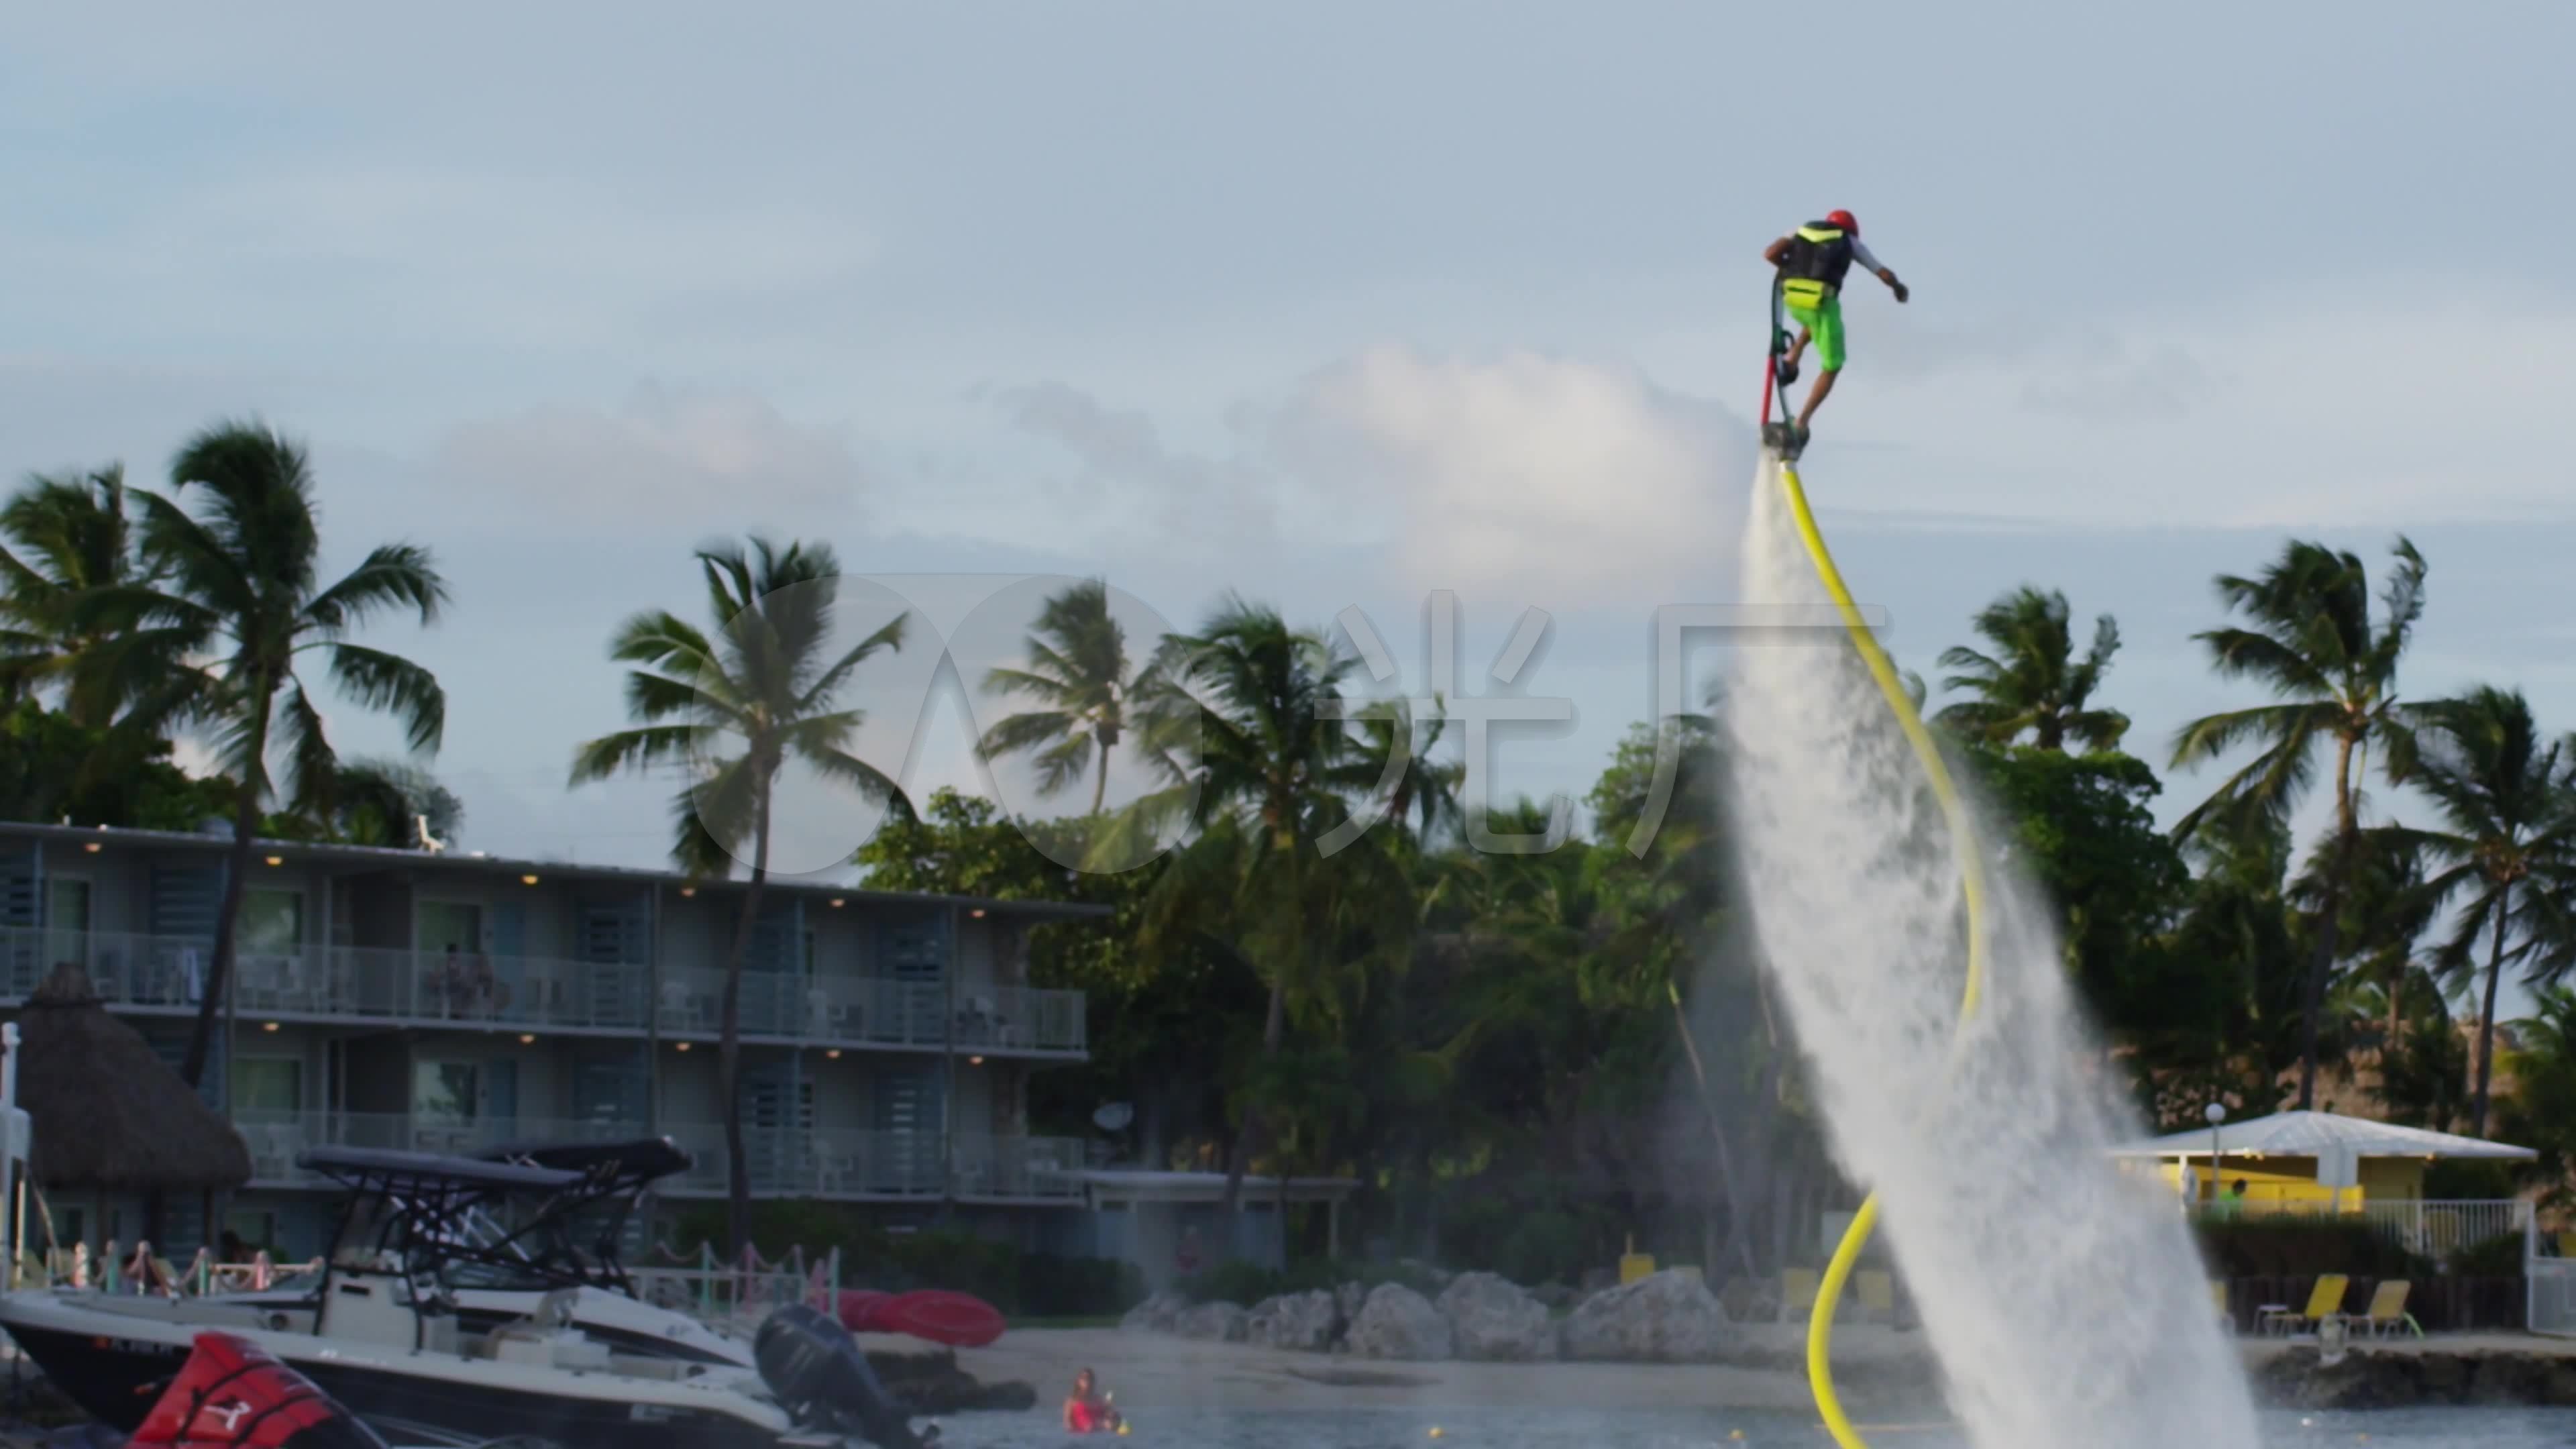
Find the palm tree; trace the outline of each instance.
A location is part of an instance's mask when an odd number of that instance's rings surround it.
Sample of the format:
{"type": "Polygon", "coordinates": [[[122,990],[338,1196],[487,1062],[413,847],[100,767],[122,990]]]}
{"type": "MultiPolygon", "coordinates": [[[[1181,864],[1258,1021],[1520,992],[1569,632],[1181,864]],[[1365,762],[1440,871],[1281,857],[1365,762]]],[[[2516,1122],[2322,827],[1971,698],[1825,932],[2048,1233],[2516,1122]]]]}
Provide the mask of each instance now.
{"type": "Polygon", "coordinates": [[[120,701],[75,686],[79,664],[98,657],[103,645],[132,624],[131,618],[79,608],[83,598],[96,592],[158,583],[153,564],[145,559],[127,508],[128,495],[121,466],[110,465],[83,476],[32,477],[0,510],[0,532],[13,547],[0,547],[0,686],[11,698],[48,687],[62,690],[64,712],[80,725],[103,726],[110,723],[120,701]]]}
{"type": "Polygon", "coordinates": [[[2470,1114],[2472,1135],[2483,1135],[2487,1122],[2498,989],[2507,960],[2528,958],[2563,939],[2564,907],[2576,882],[2576,802],[2560,774],[2562,744],[2544,744],[2522,693],[2483,686],[2462,698],[2421,708],[2418,756],[2409,781],[2433,798],[2446,828],[2412,833],[2444,868],[2426,884],[2437,897],[2470,894],[2437,958],[2445,976],[2475,978],[2479,939],[2486,941],[2483,995],[2470,1114]]]}
{"type": "MultiPolygon", "coordinates": [[[[2207,964],[2201,981],[2177,971],[2176,990],[2200,986],[2206,991],[2207,1035],[2201,1042],[2215,1080],[2268,1113],[2280,1106],[2280,1072],[2297,1059],[2302,1045],[2305,946],[2314,917],[2294,909],[2288,869],[2295,853],[2287,821],[2256,817],[2229,831],[2206,826],[2184,843],[2196,867],[2184,912],[2170,938],[2171,958],[2178,966],[2207,964]]],[[[2195,1115],[2207,1099],[2203,1095],[2190,1101],[2195,1115]]]]}
{"type": "MultiPolygon", "coordinates": [[[[2415,953],[2418,943],[2440,914],[2444,890],[2428,883],[2427,854],[2421,834],[2399,826],[2363,829],[2345,883],[2337,895],[2342,918],[2338,928],[2339,958],[2348,972],[2372,984],[2383,1058],[2391,1059],[2402,1050],[2407,1009],[2420,993],[2433,989],[2415,953]]],[[[2314,861],[2289,890],[2290,902],[2312,919],[2323,907],[2332,887],[2324,861],[2314,861]]]]}
{"type": "Polygon", "coordinates": [[[579,745],[570,774],[574,786],[664,766],[686,769],[691,781],[673,800],[674,859],[692,874],[723,878],[746,840],[753,851],[748,884],[725,962],[720,1021],[720,1078],[729,1172],[728,1225],[731,1252],[739,1255],[748,1233],[749,1183],[739,1097],[739,992],[769,864],[774,785],[791,759],[877,803],[899,800],[896,782],[849,752],[849,741],[865,720],[862,711],[836,708],[834,699],[858,667],[881,650],[899,650],[909,614],[899,616],[835,658],[829,652],[840,573],[828,546],[793,544],[783,551],[754,537],[750,556],[730,545],[698,550],[716,626],[713,638],[666,610],[640,612],[617,629],[609,657],[636,667],[627,673],[627,709],[641,725],[579,745]],[[716,759],[736,741],[741,753],[716,759]]]}
{"type": "Polygon", "coordinates": [[[2560,986],[2542,985],[2534,991],[2533,1014],[2514,1023],[2513,1044],[2506,1053],[2505,1064],[2515,1084],[2513,1093],[2498,1102],[2501,1130],[2512,1141],[2536,1148],[2540,1155],[2526,1180],[2547,1185],[2538,1202],[2543,1209],[2564,1213],[2570,1206],[2569,1168],[2576,1165],[2576,993],[2560,986]]]}
{"type": "MultiPolygon", "coordinates": [[[[1177,937],[1225,942],[1261,974],[1269,991],[1261,1042],[1265,1058],[1280,1055],[1292,1004],[1331,1001],[1351,926],[1385,919],[1390,877],[1370,831],[1323,870],[1299,847],[1347,818],[1350,800],[1376,787],[1376,775],[1341,691],[1357,659],[1319,634],[1293,630],[1273,611],[1230,597],[1195,635],[1168,635],[1151,670],[1157,687],[1141,704],[1144,752],[1168,783],[1127,808],[1125,830],[1107,833],[1098,849],[1123,850],[1126,836],[1155,833],[1186,814],[1203,836],[1168,865],[1149,902],[1143,944],[1153,950],[1177,937]]],[[[1228,1162],[1227,1204],[1239,1208],[1241,1181],[1259,1125],[1260,1101],[1248,1098],[1228,1162]]]]}
{"type": "Polygon", "coordinates": [[[1445,707],[1428,722],[1416,721],[1410,700],[1396,699],[1367,706],[1359,712],[1366,756],[1371,762],[1381,791],[1384,819],[1399,825],[1414,816],[1415,841],[1427,846],[1444,831],[1462,825],[1464,761],[1431,759],[1446,731],[1445,707]]]}
{"type": "Polygon", "coordinates": [[[173,494],[203,488],[207,506],[193,515],[171,497],[140,489],[142,574],[130,583],[86,587],[69,613],[75,631],[119,630],[87,649],[75,688],[127,706],[124,724],[142,735],[163,735],[189,728],[210,728],[235,790],[233,829],[207,980],[181,1073],[193,1087],[202,1075],[235,952],[234,935],[266,802],[281,792],[291,812],[327,819],[341,795],[341,765],[298,663],[318,654],[343,699],[399,718],[414,752],[434,751],[443,735],[445,695],[431,671],[405,657],[352,643],[349,637],[385,610],[404,611],[431,625],[449,596],[428,549],[408,543],[380,544],[350,573],[326,586],[318,582],[319,518],[304,447],[255,422],[217,424],[192,438],[172,463],[173,494]],[[282,742],[286,769],[282,792],[272,784],[268,757],[282,742]]]}
{"type": "Polygon", "coordinates": [[[1086,580],[1046,600],[1027,639],[1028,667],[989,669],[982,686],[989,693],[1026,695],[1041,707],[1009,716],[986,731],[977,748],[987,760],[1023,752],[1035,756],[1042,795],[1055,796],[1090,769],[1096,774],[1090,814],[1101,813],[1111,758],[1127,727],[1126,711],[1136,692],[1122,628],[1111,615],[1106,580],[1086,580]]]}
{"type": "Polygon", "coordinates": [[[1993,602],[1976,617],[1974,627],[1995,649],[1994,656],[1957,646],[1940,656],[1942,668],[1958,671],[1943,681],[1944,689],[1970,692],[1976,697],[1944,708],[1938,719],[1964,734],[1991,744],[2010,744],[2028,731],[2039,749],[2062,750],[2070,737],[2095,750],[2115,749],[2130,723],[2117,711],[2087,708],[2120,643],[2115,622],[2107,613],[2097,618],[2093,643],[2082,659],[2075,659],[2068,600],[2063,594],[2026,586],[1993,602]]]}
{"type": "Polygon", "coordinates": [[[2394,546],[2397,562],[2382,599],[2382,617],[2374,626],[2366,568],[2355,555],[2296,540],[2258,577],[2221,576],[2214,582],[2223,604],[2244,614],[2250,627],[2224,627],[2199,634],[2220,674],[2264,682],[2281,702],[2203,717],[2177,733],[2172,759],[2176,768],[2214,760],[2243,744],[2260,743],[2261,751],[2175,826],[2180,839],[2218,816],[2239,828],[2253,818],[2284,820],[2313,783],[2315,756],[2331,744],[2336,815],[2325,870],[2320,926],[2304,990],[2299,1109],[2313,1106],[2318,1020],[2339,937],[2340,907],[2360,839],[2358,787],[2375,744],[2399,770],[2405,765],[2409,733],[2396,696],[2398,667],[2422,609],[2425,561],[2403,537],[2394,546]]]}

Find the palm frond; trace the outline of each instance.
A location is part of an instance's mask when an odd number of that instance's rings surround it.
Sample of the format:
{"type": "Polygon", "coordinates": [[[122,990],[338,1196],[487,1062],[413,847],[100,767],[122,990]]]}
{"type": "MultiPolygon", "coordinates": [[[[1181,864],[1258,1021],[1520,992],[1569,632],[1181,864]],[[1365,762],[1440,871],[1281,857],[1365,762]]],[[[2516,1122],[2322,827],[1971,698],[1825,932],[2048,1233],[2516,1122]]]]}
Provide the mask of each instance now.
{"type": "Polygon", "coordinates": [[[434,623],[450,596],[428,549],[407,543],[377,546],[357,568],[313,597],[303,610],[315,630],[327,637],[338,637],[387,609],[410,608],[423,626],[434,623]]]}
{"type": "Polygon", "coordinates": [[[706,750],[720,738],[720,732],[706,725],[662,725],[622,731],[578,745],[568,784],[575,785],[598,782],[623,773],[686,765],[702,757],[706,750]]]}
{"type": "Polygon", "coordinates": [[[869,801],[882,804],[900,796],[902,792],[898,782],[875,767],[845,750],[818,748],[799,750],[796,756],[828,780],[858,794],[869,801]]]}
{"type": "Polygon", "coordinates": [[[434,674],[421,665],[391,653],[343,642],[329,645],[331,678],[346,698],[370,709],[393,714],[404,724],[408,746],[415,751],[434,751],[443,739],[446,698],[434,674]]]}
{"type": "Polygon", "coordinates": [[[276,726],[283,731],[288,769],[284,792],[290,810],[311,820],[327,819],[333,803],[339,764],[322,718],[300,685],[289,685],[283,695],[276,726]]]}

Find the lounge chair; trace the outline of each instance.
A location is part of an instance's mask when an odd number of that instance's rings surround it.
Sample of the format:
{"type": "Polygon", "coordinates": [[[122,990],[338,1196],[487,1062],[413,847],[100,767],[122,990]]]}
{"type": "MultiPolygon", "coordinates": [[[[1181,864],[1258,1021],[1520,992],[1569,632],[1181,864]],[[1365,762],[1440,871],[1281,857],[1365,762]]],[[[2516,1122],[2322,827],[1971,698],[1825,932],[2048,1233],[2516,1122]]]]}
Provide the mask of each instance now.
{"type": "Polygon", "coordinates": [[[2293,1313],[2287,1304],[2262,1305],[2258,1314],[2258,1329],[2266,1333],[2278,1327],[2283,1333],[2293,1333],[2340,1313],[2348,1287],[2348,1276],[2341,1274],[2319,1275],[2303,1312],[2293,1313]]]}
{"type": "Polygon", "coordinates": [[[1811,1314],[1816,1304],[1821,1286],[1820,1274],[1814,1269],[1789,1268],[1783,1271],[1779,1321],[1788,1322],[1797,1317],[1811,1314]]]}
{"type": "Polygon", "coordinates": [[[1863,1270],[1855,1275],[1858,1299],[1864,1314],[1872,1322],[1893,1323],[1895,1314],[1894,1276],[1885,1270],[1863,1270]]]}
{"type": "Polygon", "coordinates": [[[2377,1284],[2365,1311],[2360,1314],[2333,1313],[2326,1316],[2343,1322],[2347,1330],[2359,1328],[2375,1338],[2394,1331],[2401,1326],[2412,1330],[2419,1339],[2424,1332],[2405,1306],[2412,1288],[2409,1280],[2383,1280],[2377,1284]]]}

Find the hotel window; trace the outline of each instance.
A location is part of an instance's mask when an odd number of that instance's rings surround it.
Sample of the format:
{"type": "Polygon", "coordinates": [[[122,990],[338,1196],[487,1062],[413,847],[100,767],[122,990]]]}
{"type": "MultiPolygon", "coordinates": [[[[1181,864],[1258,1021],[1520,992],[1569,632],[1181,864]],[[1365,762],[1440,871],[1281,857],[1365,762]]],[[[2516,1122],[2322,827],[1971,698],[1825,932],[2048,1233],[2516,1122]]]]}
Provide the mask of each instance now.
{"type": "Polygon", "coordinates": [[[269,1114],[290,1114],[302,1111],[301,1088],[303,1062],[290,1058],[242,1058],[233,1065],[232,1087],[237,1108],[241,1111],[269,1114]]]}

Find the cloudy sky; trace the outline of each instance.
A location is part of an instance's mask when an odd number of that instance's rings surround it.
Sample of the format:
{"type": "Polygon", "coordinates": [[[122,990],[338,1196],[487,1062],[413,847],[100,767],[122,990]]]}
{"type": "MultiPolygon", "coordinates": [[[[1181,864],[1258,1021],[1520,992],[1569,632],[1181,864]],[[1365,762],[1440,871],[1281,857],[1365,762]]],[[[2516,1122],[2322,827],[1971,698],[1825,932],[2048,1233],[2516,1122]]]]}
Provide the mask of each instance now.
{"type": "MultiPolygon", "coordinates": [[[[16,16],[0,60],[0,435],[15,469],[124,463],[150,480],[193,427],[254,413],[311,442],[339,560],[395,535],[435,547],[457,596],[438,629],[392,636],[449,683],[453,721],[438,770],[467,796],[471,847],[635,864],[660,857],[667,782],[565,792],[572,745],[624,719],[605,640],[637,608],[704,609],[688,550],[748,530],[819,539],[990,656],[1010,637],[983,603],[1024,575],[1106,574],[1138,625],[1192,623],[1231,587],[1320,627],[1357,608],[1405,667],[1404,689],[1475,689],[1527,609],[1552,630],[1514,687],[1575,701],[1571,724],[1497,748],[1494,792],[1579,795],[1653,696],[1649,625],[1657,604],[1733,602],[1768,285],[1761,247],[1800,219],[1848,206],[1915,298],[1855,286],[1850,373],[1821,420],[1806,472],[1848,570],[1919,669],[2003,588],[2035,581],[2120,618],[2127,641],[2109,688],[2154,758],[2183,718],[2247,698],[2207,675],[2188,636],[2219,621],[2208,582],[2305,535],[2383,555],[2400,530],[2429,554],[2431,603],[2409,689],[2493,679],[2525,686],[2554,728],[2572,726],[2576,294],[2555,243],[2576,229],[2558,84],[2576,21],[2564,4],[2486,0],[2468,25],[2416,4],[2038,5],[1400,4],[480,5],[426,10],[312,4],[44,7],[16,16]],[[1423,679],[1424,599],[1454,590],[1466,640],[1457,683],[1423,679]]],[[[876,749],[916,787],[970,782],[968,693],[910,705],[938,661],[918,648],[879,681],[876,749]]],[[[348,748],[382,748],[387,731],[343,718],[348,748]]]]}

